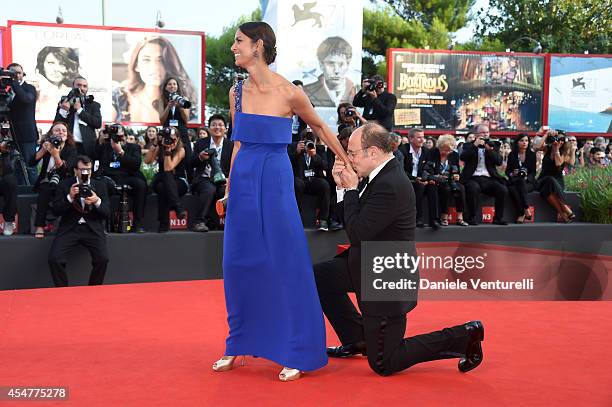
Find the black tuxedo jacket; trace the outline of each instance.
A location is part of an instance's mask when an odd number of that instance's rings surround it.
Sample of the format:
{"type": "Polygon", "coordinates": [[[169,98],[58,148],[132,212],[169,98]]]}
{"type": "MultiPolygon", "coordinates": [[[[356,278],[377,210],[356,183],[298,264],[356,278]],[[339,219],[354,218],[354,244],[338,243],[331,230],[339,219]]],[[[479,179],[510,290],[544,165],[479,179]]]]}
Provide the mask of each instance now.
{"type": "Polygon", "coordinates": [[[369,183],[360,198],[356,190],[346,192],[343,202],[344,208],[344,225],[351,245],[349,249],[339,256],[348,256],[348,264],[349,272],[357,297],[361,311],[371,316],[394,316],[407,313],[416,306],[416,301],[361,301],[361,243],[367,241],[404,241],[407,245],[407,250],[412,256],[416,256],[415,237],[416,213],[416,202],[413,187],[397,160],[393,158],[369,183]]]}
{"type": "MultiPolygon", "coordinates": [[[[536,154],[528,148],[525,154],[525,161],[523,165],[527,170],[528,175],[526,181],[535,185],[536,183],[536,154]]],[[[506,170],[506,174],[509,178],[513,175],[512,172],[516,169],[520,169],[520,163],[517,152],[513,151],[509,154],[508,158],[506,170]]]]}
{"type": "MultiPolygon", "coordinates": [[[[203,151],[209,149],[211,144],[211,137],[207,137],[203,139],[200,139],[195,143],[193,153],[190,160],[189,167],[195,171],[193,179],[198,180],[208,164],[208,160],[202,162],[199,158],[199,154],[203,151]]],[[[223,145],[220,160],[221,169],[225,176],[229,177],[231,161],[233,151],[234,143],[227,138],[223,138],[223,145]]]]}
{"type": "Polygon", "coordinates": [[[121,157],[117,157],[117,161],[121,164],[119,169],[110,168],[111,162],[114,162],[114,155],[110,140],[101,144],[97,144],[95,154],[92,158],[99,160],[99,167],[97,175],[104,176],[139,176],[140,169],[142,161],[142,154],[140,146],[136,144],[126,143],[122,145],[125,154],[121,157]]]}
{"type": "MultiPolygon", "coordinates": [[[[413,162],[413,157],[410,151],[410,144],[401,144],[398,148],[404,155],[404,170],[406,174],[412,181],[416,178],[412,176],[413,162]]],[[[429,161],[433,161],[432,152],[428,149],[424,147],[421,147],[421,153],[418,166],[417,173],[417,177],[421,177],[425,166],[429,161]]]]}
{"type": "MultiPolygon", "coordinates": [[[[464,167],[461,176],[461,181],[465,182],[472,177],[478,165],[478,147],[472,142],[463,144],[463,148],[460,157],[463,162],[464,160],[464,167]]],[[[485,165],[491,177],[500,181],[504,179],[498,174],[496,167],[502,164],[502,158],[498,151],[494,150],[489,151],[485,150],[485,165]]]]}
{"type": "Polygon", "coordinates": [[[74,229],[77,225],[80,218],[83,217],[91,230],[101,237],[104,237],[104,230],[103,221],[110,215],[109,200],[107,192],[106,185],[103,181],[92,179],[91,184],[92,188],[101,200],[101,204],[97,209],[94,205],[89,212],[83,212],[78,197],[72,204],[68,201],[67,197],[73,184],[77,182],[76,177],[70,177],[60,182],[53,203],[53,210],[56,215],[61,217],[57,232],[58,237],[67,233],[74,229]]]}
{"type": "MultiPolygon", "coordinates": [[[[314,171],[315,177],[320,178],[325,178],[324,171],[328,171],[327,154],[323,145],[316,145],[316,150],[317,154],[311,158],[310,167],[308,168],[314,171]]],[[[307,168],[305,158],[306,154],[297,154],[296,151],[297,143],[293,143],[289,145],[289,154],[292,165],[294,176],[298,178],[304,178],[304,172],[307,168]]]]}
{"type": "MultiPolygon", "coordinates": [[[[82,112],[79,115],[79,120],[85,124],[79,123],[79,127],[83,141],[82,143],[85,154],[91,158],[94,157],[97,141],[95,130],[101,128],[102,124],[101,110],[100,103],[94,102],[84,104],[82,112]]],[[[59,113],[59,105],[56,111],[55,121],[61,121],[68,124],[70,130],[72,133],[74,126],[75,112],[72,108],[69,112],[67,117],[65,118],[59,113]]]]}
{"type": "MultiPolygon", "coordinates": [[[[67,177],[74,172],[72,172],[77,155],[76,147],[66,144],[60,153],[60,157],[64,162],[64,166],[58,170],[62,180],[67,177]]],[[[47,168],[52,155],[49,154],[45,154],[42,160],[40,173],[35,183],[35,187],[38,187],[43,179],[47,178],[47,168]]],[[[36,160],[34,155],[31,161],[28,165],[32,167],[36,166],[40,160],[36,160]]],[[[42,144],[38,149],[43,149],[42,144]]]]}
{"type": "Polygon", "coordinates": [[[35,87],[25,82],[21,85],[14,79],[13,86],[15,96],[9,105],[10,110],[9,115],[17,141],[31,143],[36,142],[38,135],[35,119],[35,111],[37,95],[35,87]]]}

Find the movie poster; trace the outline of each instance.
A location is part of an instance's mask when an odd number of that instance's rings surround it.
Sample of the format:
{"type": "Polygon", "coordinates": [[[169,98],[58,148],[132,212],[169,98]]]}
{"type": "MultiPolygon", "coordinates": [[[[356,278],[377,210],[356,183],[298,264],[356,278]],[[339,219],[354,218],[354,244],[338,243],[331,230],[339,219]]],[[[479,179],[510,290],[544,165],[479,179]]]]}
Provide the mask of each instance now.
{"type": "Polygon", "coordinates": [[[391,52],[391,88],[398,100],[395,112],[395,126],[400,128],[421,127],[428,129],[445,130],[466,129],[483,122],[488,123],[491,131],[535,131],[541,126],[543,92],[544,60],[542,56],[530,56],[467,54],[442,52],[430,53],[399,50],[391,52]]]}
{"type": "Polygon", "coordinates": [[[554,128],[572,132],[612,133],[612,57],[605,57],[551,56],[548,125],[554,128]]]}
{"type": "Polygon", "coordinates": [[[308,2],[269,0],[265,9],[264,20],[270,24],[276,33],[278,54],[274,69],[290,81],[301,80],[304,84],[304,91],[315,106],[318,114],[334,129],[337,125],[337,105],[346,102],[351,103],[361,83],[361,65],[363,8],[361,0],[323,0],[308,2]]]}
{"type": "Polygon", "coordinates": [[[164,110],[161,97],[163,84],[168,77],[175,77],[178,81],[182,95],[191,102],[190,123],[201,123],[204,99],[202,90],[203,80],[202,60],[203,36],[198,33],[166,33],[82,27],[71,27],[21,24],[10,25],[12,44],[12,59],[22,65],[27,75],[25,80],[34,85],[38,91],[36,114],[37,121],[52,121],[55,116],[58,101],[70,92],[75,76],[84,76],[88,81],[89,89],[88,94],[93,95],[96,102],[100,103],[103,121],[117,121],[127,124],[159,124],[159,113],[164,110]]]}

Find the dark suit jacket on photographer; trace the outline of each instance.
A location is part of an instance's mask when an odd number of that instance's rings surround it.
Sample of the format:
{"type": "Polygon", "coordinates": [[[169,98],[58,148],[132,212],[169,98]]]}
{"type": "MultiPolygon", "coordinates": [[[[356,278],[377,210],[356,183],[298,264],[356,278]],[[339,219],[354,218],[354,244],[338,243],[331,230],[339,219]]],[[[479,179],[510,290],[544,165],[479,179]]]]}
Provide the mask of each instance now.
{"type": "MultiPolygon", "coordinates": [[[[88,103],[86,102],[78,116],[78,124],[82,139],[82,144],[80,153],[84,154],[91,158],[95,155],[97,140],[95,129],[100,129],[102,125],[101,108],[99,103],[93,101],[88,103]]],[[[76,111],[72,107],[65,118],[60,111],[60,107],[58,106],[54,121],[60,121],[68,124],[70,130],[74,135],[74,122],[76,115],[76,111]]]]}
{"type": "Polygon", "coordinates": [[[13,80],[13,89],[15,96],[9,106],[10,110],[9,115],[17,142],[22,143],[33,143],[37,141],[38,137],[38,133],[35,120],[35,112],[37,93],[34,86],[25,82],[21,86],[17,80],[13,80]]]}
{"type": "MultiPolygon", "coordinates": [[[[464,144],[460,158],[464,163],[464,167],[461,173],[461,181],[464,182],[471,178],[476,170],[478,165],[478,152],[479,148],[472,142],[464,144]]],[[[485,150],[485,165],[488,172],[491,177],[500,181],[504,180],[498,173],[496,167],[502,164],[502,158],[498,150],[485,150]]]]}
{"type": "MultiPolygon", "coordinates": [[[[438,148],[434,148],[429,152],[428,162],[433,165],[434,174],[438,175],[441,174],[441,163],[440,152],[438,148]]],[[[448,154],[447,158],[447,162],[448,166],[447,172],[450,172],[450,167],[455,166],[458,174],[460,170],[459,154],[453,151],[448,154]]]]}
{"type": "Polygon", "coordinates": [[[319,178],[325,178],[324,171],[328,170],[327,158],[327,154],[323,145],[316,145],[316,155],[311,158],[309,167],[306,162],[306,148],[302,154],[297,154],[296,150],[297,146],[297,143],[293,143],[289,145],[289,154],[292,165],[294,176],[298,178],[306,178],[305,171],[309,170],[313,171],[313,176],[319,178]]]}
{"type": "Polygon", "coordinates": [[[56,215],[61,217],[57,232],[57,238],[73,230],[78,224],[82,217],[91,230],[101,237],[104,237],[104,230],[103,221],[110,215],[109,200],[105,183],[94,179],[90,179],[90,184],[93,190],[101,200],[101,205],[98,207],[93,206],[84,212],[78,197],[74,202],[70,203],[67,199],[72,185],[77,182],[77,177],[70,177],[60,182],[53,204],[53,210],[56,215]]]}
{"type": "MultiPolygon", "coordinates": [[[[199,157],[199,154],[203,151],[211,148],[211,137],[207,137],[199,140],[195,143],[193,154],[190,163],[190,168],[194,169],[194,182],[199,179],[206,169],[210,162],[210,159],[202,161],[199,157]]],[[[221,169],[225,176],[229,177],[231,158],[233,150],[233,142],[226,138],[224,138],[220,160],[221,169]]]]}
{"type": "MultiPolygon", "coordinates": [[[[71,174],[74,166],[77,155],[76,147],[66,144],[60,153],[60,158],[64,161],[64,165],[57,170],[62,180],[71,174]]],[[[35,184],[35,189],[39,186],[41,182],[47,178],[48,172],[48,168],[51,157],[51,154],[45,154],[42,159],[41,170],[35,184]]],[[[36,166],[40,160],[37,161],[35,158],[28,164],[33,167],[36,166]]],[[[41,144],[40,149],[43,148],[41,144]]]]}
{"type": "MultiPolygon", "coordinates": [[[[413,169],[413,156],[410,152],[411,144],[401,144],[398,149],[403,153],[404,157],[404,171],[406,173],[412,182],[416,178],[412,175],[413,169]]],[[[431,150],[421,146],[421,154],[420,154],[416,177],[422,177],[424,168],[428,161],[433,161],[431,150]]]]}
{"type": "Polygon", "coordinates": [[[124,156],[117,156],[113,151],[110,139],[96,147],[95,159],[99,160],[99,168],[97,174],[99,176],[115,177],[130,176],[134,176],[141,177],[140,170],[142,159],[142,155],[140,146],[136,144],[125,143],[122,147],[124,151],[124,156]]]}
{"type": "Polygon", "coordinates": [[[397,102],[396,96],[386,91],[374,98],[368,95],[362,88],[355,96],[352,104],[357,107],[364,107],[363,117],[367,120],[376,120],[389,131],[391,131],[394,123],[394,112],[397,102]]]}

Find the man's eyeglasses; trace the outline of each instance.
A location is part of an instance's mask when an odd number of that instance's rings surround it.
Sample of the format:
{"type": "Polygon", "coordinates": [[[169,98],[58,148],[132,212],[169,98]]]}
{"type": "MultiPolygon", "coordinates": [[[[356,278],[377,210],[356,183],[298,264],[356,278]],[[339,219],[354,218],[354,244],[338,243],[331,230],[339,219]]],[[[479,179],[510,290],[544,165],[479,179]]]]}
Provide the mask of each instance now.
{"type": "Polygon", "coordinates": [[[362,149],[354,151],[348,150],[347,153],[349,157],[354,158],[357,154],[358,152],[363,151],[368,149],[370,147],[367,147],[362,149]]]}

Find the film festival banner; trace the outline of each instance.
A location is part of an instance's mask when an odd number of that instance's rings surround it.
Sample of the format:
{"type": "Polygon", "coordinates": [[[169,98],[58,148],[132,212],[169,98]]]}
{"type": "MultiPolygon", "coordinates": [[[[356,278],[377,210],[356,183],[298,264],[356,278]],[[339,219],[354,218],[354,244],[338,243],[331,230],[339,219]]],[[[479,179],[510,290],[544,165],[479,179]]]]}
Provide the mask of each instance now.
{"type": "Polygon", "coordinates": [[[550,67],[548,126],[558,129],[562,129],[569,132],[612,133],[612,56],[592,57],[551,56],[550,67]]]}
{"type": "Polygon", "coordinates": [[[351,103],[361,81],[361,65],[363,8],[361,0],[323,0],[307,2],[276,0],[269,0],[265,8],[264,19],[274,29],[277,39],[277,56],[275,66],[276,71],[291,81],[300,79],[304,84],[304,90],[316,108],[318,114],[334,129],[337,125],[337,107],[340,103],[347,102],[351,103]]]}
{"type": "Polygon", "coordinates": [[[181,94],[192,103],[190,110],[190,123],[201,123],[203,116],[203,48],[204,36],[200,33],[173,33],[114,29],[107,29],[103,27],[73,26],[69,27],[31,23],[9,24],[11,35],[12,60],[20,63],[27,74],[26,80],[37,88],[39,96],[37,101],[36,120],[45,122],[53,120],[59,99],[70,92],[74,77],[83,76],[88,80],[89,92],[101,106],[103,121],[118,121],[128,124],[158,124],[159,114],[163,110],[162,89],[165,80],[171,76],[178,80],[181,94]]]}
{"type": "Polygon", "coordinates": [[[401,128],[421,127],[434,130],[460,130],[467,129],[482,122],[488,122],[491,131],[535,131],[541,126],[544,73],[544,57],[538,56],[478,54],[439,52],[418,52],[407,50],[390,50],[390,90],[397,96],[398,102],[395,112],[395,126],[401,128]]]}

